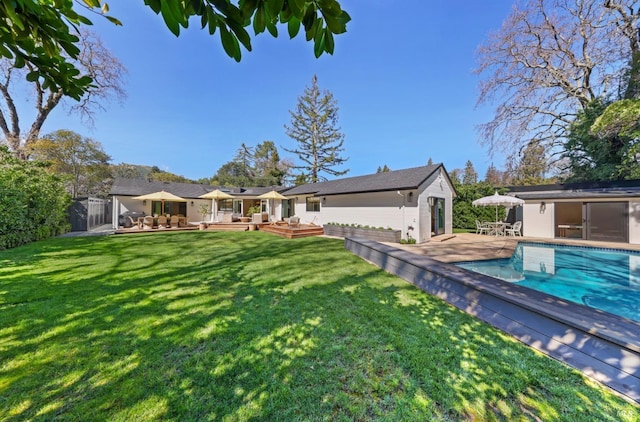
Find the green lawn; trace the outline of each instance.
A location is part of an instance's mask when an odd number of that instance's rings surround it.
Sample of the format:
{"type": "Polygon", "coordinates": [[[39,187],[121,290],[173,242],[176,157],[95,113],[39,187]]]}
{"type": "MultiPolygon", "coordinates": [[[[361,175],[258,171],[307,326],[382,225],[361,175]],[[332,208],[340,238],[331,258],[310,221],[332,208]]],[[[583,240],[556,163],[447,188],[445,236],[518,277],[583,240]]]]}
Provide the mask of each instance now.
{"type": "Polygon", "coordinates": [[[226,233],[187,232],[53,239],[0,253],[0,421],[37,420],[230,420],[566,420],[639,421],[640,410],[549,357],[544,357],[475,319],[346,252],[340,240],[320,238],[286,240],[261,232],[226,233]]]}

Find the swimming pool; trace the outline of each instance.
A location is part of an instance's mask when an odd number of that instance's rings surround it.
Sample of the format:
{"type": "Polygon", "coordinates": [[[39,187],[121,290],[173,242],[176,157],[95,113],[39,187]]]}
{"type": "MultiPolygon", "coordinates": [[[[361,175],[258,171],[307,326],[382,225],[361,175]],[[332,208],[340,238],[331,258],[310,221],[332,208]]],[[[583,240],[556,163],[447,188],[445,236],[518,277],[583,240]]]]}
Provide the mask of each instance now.
{"type": "Polygon", "coordinates": [[[507,281],[577,303],[601,310],[636,321],[640,321],[640,253],[630,251],[519,242],[511,258],[483,261],[463,262],[454,264],[460,267],[507,281]]]}

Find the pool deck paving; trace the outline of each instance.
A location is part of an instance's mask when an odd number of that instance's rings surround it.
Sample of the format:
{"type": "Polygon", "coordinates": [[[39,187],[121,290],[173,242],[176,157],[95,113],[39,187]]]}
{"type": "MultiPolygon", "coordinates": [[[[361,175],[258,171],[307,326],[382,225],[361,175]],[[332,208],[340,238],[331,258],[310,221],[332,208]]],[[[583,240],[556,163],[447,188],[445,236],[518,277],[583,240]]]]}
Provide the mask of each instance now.
{"type": "Polygon", "coordinates": [[[438,261],[447,263],[480,260],[503,258],[511,257],[519,241],[551,243],[568,245],[640,251],[640,245],[635,245],[624,243],[599,242],[570,239],[544,239],[529,237],[499,237],[466,233],[455,233],[457,234],[436,236],[429,241],[421,244],[409,244],[387,243],[385,244],[423,256],[427,256],[438,261]]]}

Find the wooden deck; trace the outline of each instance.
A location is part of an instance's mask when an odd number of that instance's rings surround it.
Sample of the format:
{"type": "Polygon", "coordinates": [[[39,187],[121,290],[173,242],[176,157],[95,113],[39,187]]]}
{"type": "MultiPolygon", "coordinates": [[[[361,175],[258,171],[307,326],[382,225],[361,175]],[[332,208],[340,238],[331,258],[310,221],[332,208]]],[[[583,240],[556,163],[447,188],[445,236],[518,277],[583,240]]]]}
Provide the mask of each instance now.
{"type": "Polygon", "coordinates": [[[198,226],[188,226],[176,228],[161,228],[145,229],[141,229],[136,226],[129,228],[121,228],[114,231],[114,234],[126,234],[143,233],[166,232],[187,231],[198,230],[198,226]]]}
{"type": "Polygon", "coordinates": [[[267,223],[259,225],[259,230],[277,235],[286,238],[290,239],[314,236],[323,235],[324,231],[321,226],[303,225],[294,228],[287,225],[274,225],[267,223]]]}
{"type": "MultiPolygon", "coordinates": [[[[323,235],[324,232],[322,226],[301,225],[295,228],[289,226],[285,224],[257,223],[231,222],[233,223],[209,223],[204,230],[209,231],[262,231],[274,234],[289,239],[313,236],[323,235]]],[[[199,225],[190,223],[188,226],[176,228],[166,228],[140,229],[136,227],[115,230],[115,234],[150,233],[179,231],[200,230],[199,225]]]]}

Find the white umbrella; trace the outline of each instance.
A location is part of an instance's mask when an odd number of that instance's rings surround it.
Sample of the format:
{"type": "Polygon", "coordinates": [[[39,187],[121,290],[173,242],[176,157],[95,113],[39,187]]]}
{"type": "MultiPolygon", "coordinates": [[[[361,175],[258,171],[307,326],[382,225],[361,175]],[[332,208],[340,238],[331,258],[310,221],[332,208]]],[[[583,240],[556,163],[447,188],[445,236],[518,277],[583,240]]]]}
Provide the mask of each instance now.
{"type": "MultiPolygon", "coordinates": [[[[281,200],[283,200],[288,199],[285,196],[274,190],[271,191],[266,193],[258,196],[258,198],[263,199],[271,199],[275,201],[276,199],[281,200]]],[[[275,217],[275,212],[274,214],[274,219],[275,217]]],[[[274,207],[275,209],[275,205],[274,203],[274,207]]]]}
{"type": "Polygon", "coordinates": [[[498,206],[504,206],[508,207],[522,205],[525,201],[519,198],[512,196],[504,195],[500,195],[497,191],[492,195],[483,197],[473,201],[472,204],[475,206],[496,206],[496,222],[498,222],[498,206]]]}
{"type": "Polygon", "coordinates": [[[161,214],[164,214],[164,205],[165,201],[180,202],[187,202],[185,199],[166,191],[162,190],[157,192],[134,197],[132,199],[141,200],[161,201],[162,205],[161,206],[161,214]]]}
{"type": "Polygon", "coordinates": [[[216,205],[217,200],[224,199],[230,199],[235,198],[229,194],[218,189],[212,191],[198,197],[205,199],[212,199],[212,220],[215,220],[216,214],[215,203],[216,205]]]}

